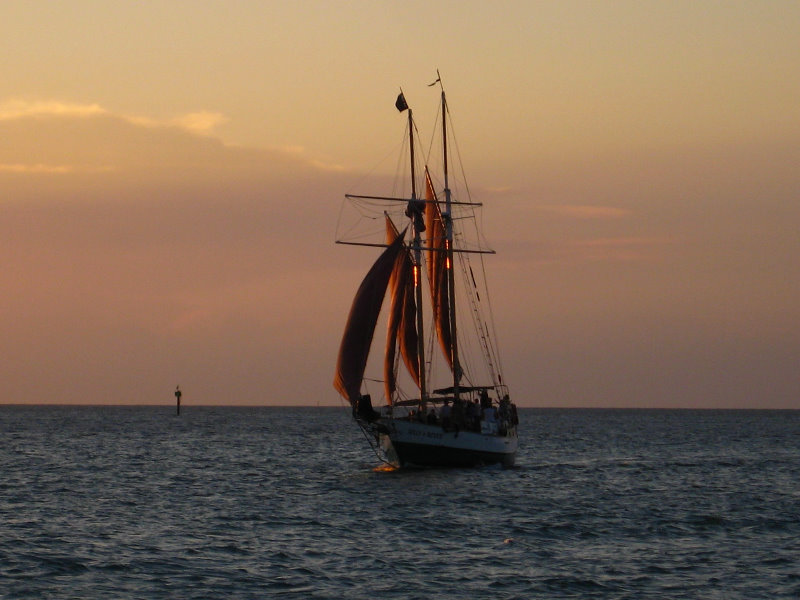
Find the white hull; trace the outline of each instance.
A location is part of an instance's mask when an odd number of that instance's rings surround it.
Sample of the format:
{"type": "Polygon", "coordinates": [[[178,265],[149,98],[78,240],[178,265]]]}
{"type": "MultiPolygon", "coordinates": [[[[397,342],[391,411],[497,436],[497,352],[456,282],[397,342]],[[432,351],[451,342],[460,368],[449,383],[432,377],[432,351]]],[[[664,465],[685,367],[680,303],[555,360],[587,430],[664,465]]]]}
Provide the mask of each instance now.
{"type": "Polygon", "coordinates": [[[481,433],[466,431],[445,431],[440,425],[431,425],[403,419],[381,418],[378,422],[381,448],[390,460],[398,466],[475,466],[489,464],[501,464],[506,467],[513,466],[518,444],[516,432],[513,428],[504,436],[493,433],[481,433]]]}

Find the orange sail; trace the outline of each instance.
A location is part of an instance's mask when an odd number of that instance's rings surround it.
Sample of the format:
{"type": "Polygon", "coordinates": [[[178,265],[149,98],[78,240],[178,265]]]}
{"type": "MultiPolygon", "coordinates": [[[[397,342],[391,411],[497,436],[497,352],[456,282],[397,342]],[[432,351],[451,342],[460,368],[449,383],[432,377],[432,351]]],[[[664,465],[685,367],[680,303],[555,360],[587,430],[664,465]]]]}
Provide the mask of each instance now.
{"type": "MultiPolygon", "coordinates": [[[[416,307],[414,299],[413,264],[408,251],[398,256],[390,281],[391,306],[387,331],[386,348],[384,360],[384,378],[386,401],[390,404],[396,389],[396,372],[394,366],[397,346],[399,345],[401,355],[408,371],[416,384],[420,385],[418,342],[416,326],[416,307]]],[[[387,233],[387,243],[392,244],[400,235],[388,216],[386,221],[387,233]]]]}
{"type": "Polygon", "coordinates": [[[427,250],[429,250],[427,262],[432,304],[432,311],[440,347],[451,370],[453,369],[453,354],[450,315],[450,304],[448,282],[447,245],[445,227],[438,201],[427,168],[425,174],[427,250]]]}
{"type": "Polygon", "coordinates": [[[334,388],[355,407],[361,396],[360,390],[374,332],[388,284],[398,258],[403,256],[403,236],[399,236],[383,252],[378,258],[363,280],[354,298],[346,324],[340,347],[334,381],[334,388]]]}

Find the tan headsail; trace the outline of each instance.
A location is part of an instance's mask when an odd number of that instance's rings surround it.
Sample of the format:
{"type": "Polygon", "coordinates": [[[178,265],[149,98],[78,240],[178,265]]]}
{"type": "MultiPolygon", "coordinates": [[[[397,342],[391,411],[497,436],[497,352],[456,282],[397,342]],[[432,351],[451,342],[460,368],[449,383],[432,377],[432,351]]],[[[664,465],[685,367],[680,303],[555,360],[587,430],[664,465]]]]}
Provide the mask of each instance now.
{"type": "MultiPolygon", "coordinates": [[[[414,297],[413,264],[408,250],[398,255],[389,285],[391,300],[391,306],[387,331],[386,348],[384,360],[384,383],[387,403],[391,404],[396,388],[396,372],[394,367],[397,346],[399,346],[401,355],[408,371],[418,388],[420,384],[419,366],[418,337],[416,326],[416,306],[414,297]]],[[[386,216],[387,242],[392,245],[400,235],[393,222],[386,216]]]]}

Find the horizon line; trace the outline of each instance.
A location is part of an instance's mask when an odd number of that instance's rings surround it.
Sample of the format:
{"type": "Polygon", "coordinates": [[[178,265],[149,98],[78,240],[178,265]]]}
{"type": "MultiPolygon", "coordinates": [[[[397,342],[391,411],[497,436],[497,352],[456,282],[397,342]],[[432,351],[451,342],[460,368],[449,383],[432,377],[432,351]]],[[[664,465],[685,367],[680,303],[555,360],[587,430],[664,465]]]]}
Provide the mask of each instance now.
{"type": "MultiPolygon", "coordinates": [[[[645,411],[750,411],[800,411],[800,408],[738,407],[669,407],[663,406],[655,407],[619,406],[517,406],[518,409],[531,410],[628,410],[645,411]]],[[[100,403],[12,403],[0,403],[0,407],[71,407],[92,408],[107,407],[130,408],[134,407],[153,408],[174,408],[176,404],[132,403],[104,404],[100,403]]],[[[205,404],[187,405],[183,403],[180,408],[267,408],[284,409],[301,408],[350,409],[346,405],[268,404],[205,404]]]]}

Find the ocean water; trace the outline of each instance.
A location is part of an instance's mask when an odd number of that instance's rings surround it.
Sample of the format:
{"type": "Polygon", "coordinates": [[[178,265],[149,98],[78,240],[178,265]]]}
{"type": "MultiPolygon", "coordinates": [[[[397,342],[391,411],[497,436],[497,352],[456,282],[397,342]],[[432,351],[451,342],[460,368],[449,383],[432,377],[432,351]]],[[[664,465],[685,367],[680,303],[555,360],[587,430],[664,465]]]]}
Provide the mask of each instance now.
{"type": "Polygon", "coordinates": [[[172,407],[0,407],[0,599],[19,598],[317,598],[396,599],[431,598],[688,598],[800,598],[800,411],[522,410],[518,467],[511,469],[384,471],[345,408],[200,408],[185,405],[179,418],[172,407]]]}

